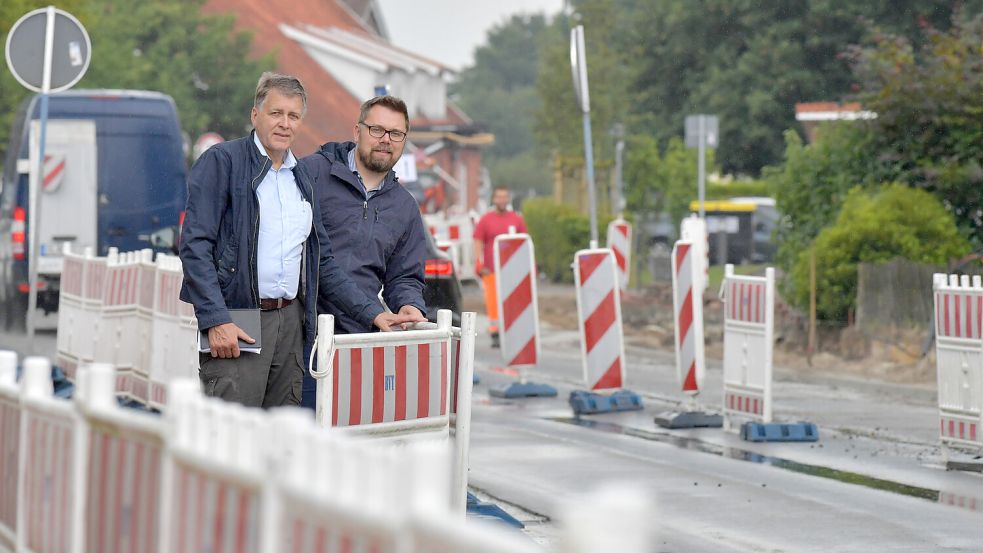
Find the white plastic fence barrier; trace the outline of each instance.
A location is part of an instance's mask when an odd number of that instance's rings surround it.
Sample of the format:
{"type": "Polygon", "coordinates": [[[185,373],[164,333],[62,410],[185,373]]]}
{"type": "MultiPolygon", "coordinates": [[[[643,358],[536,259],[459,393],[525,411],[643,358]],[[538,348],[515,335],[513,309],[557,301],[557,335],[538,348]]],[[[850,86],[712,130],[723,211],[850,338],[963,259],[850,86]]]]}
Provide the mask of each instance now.
{"type": "Polygon", "coordinates": [[[183,277],[180,259],[176,257],[158,254],[153,284],[152,340],[150,345],[149,404],[156,408],[162,408],[167,402],[167,384],[176,378],[197,378],[199,363],[197,347],[197,322],[195,318],[193,306],[180,300],[179,295],[183,277]]]}
{"type": "Polygon", "coordinates": [[[506,364],[515,367],[527,367],[536,365],[540,349],[538,306],[536,288],[535,255],[534,245],[530,236],[524,233],[516,233],[512,226],[509,233],[496,236],[493,243],[496,296],[501,327],[501,353],[506,364]]]}
{"type": "Polygon", "coordinates": [[[608,223],[606,238],[606,247],[611,250],[614,256],[618,273],[618,280],[621,293],[624,294],[628,287],[630,272],[630,266],[632,239],[632,225],[620,217],[608,223]]]}
{"type": "Polygon", "coordinates": [[[451,425],[450,406],[452,401],[458,409],[467,404],[468,409],[455,417],[456,443],[455,465],[451,480],[457,488],[453,496],[455,504],[464,507],[463,497],[466,491],[467,453],[466,449],[470,423],[471,379],[474,356],[474,313],[462,313],[462,327],[459,331],[451,326],[451,311],[438,311],[437,324],[425,323],[416,326],[426,329],[380,333],[334,335],[332,315],[319,315],[315,351],[317,366],[310,371],[317,381],[316,398],[316,419],[321,426],[345,427],[348,432],[391,438],[429,438],[449,440],[451,425]],[[460,334],[460,350],[452,341],[455,334],[460,334]],[[452,380],[456,383],[456,396],[451,400],[452,380]],[[461,386],[462,375],[469,380],[461,386]],[[456,378],[450,374],[456,369],[456,378]]]}
{"type": "MultiPolygon", "coordinates": [[[[66,244],[64,252],[64,263],[59,294],[59,312],[56,342],[56,361],[70,379],[74,377],[75,371],[79,364],[96,361],[96,341],[102,329],[103,293],[107,268],[107,258],[93,256],[91,249],[87,248],[82,254],[74,254],[66,244]]],[[[109,255],[114,256],[118,254],[116,248],[110,248],[109,255]]]]}
{"type": "Polygon", "coordinates": [[[475,272],[475,260],[473,236],[474,222],[469,214],[454,215],[449,217],[442,214],[425,214],[424,219],[429,231],[439,243],[447,243],[447,251],[451,256],[457,271],[458,278],[462,280],[477,280],[478,276],[475,272]]]}
{"type": "Polygon", "coordinates": [[[624,388],[626,371],[621,310],[620,290],[618,283],[614,257],[610,249],[589,249],[576,252],[573,263],[584,374],[586,386],[595,391],[624,388]]]}
{"type": "Polygon", "coordinates": [[[675,343],[677,374],[683,392],[693,395],[698,394],[702,388],[705,370],[705,346],[704,342],[701,277],[700,251],[689,241],[680,240],[674,244],[671,260],[673,275],[673,297],[675,329],[676,338],[675,343]]]}
{"type": "Polygon", "coordinates": [[[152,333],[154,277],[153,251],[149,249],[139,251],[108,255],[102,298],[101,329],[96,341],[96,361],[111,364],[117,368],[117,391],[121,396],[147,403],[148,395],[152,333]]]}
{"type": "MultiPolygon", "coordinates": [[[[542,552],[533,542],[507,529],[462,521],[447,499],[452,483],[446,476],[452,461],[446,444],[439,441],[400,442],[358,439],[342,431],[319,428],[306,411],[288,408],[269,412],[203,397],[196,379],[171,381],[169,411],[162,417],[121,408],[115,400],[116,372],[106,363],[80,366],[76,401],[52,398],[49,362],[40,358],[28,358],[20,387],[14,380],[16,356],[0,351],[0,449],[0,492],[0,512],[0,551],[23,553],[140,552],[197,552],[524,553],[542,552]],[[12,478],[9,463],[16,465],[12,478]]],[[[618,531],[635,537],[644,531],[623,521],[641,519],[640,526],[649,526],[651,517],[636,508],[637,502],[618,502],[635,514],[634,518],[618,513],[577,523],[569,536],[609,533],[610,520],[621,520],[618,531]]],[[[470,313],[467,334],[462,350],[473,347],[474,317],[470,313]]],[[[636,547],[618,546],[623,553],[649,551],[635,538],[636,547]]]]}
{"type": "Polygon", "coordinates": [[[734,275],[734,265],[728,264],[725,268],[725,276],[721,286],[721,296],[724,301],[723,407],[726,427],[732,427],[732,419],[746,419],[763,422],[772,422],[772,377],[773,357],[775,280],[773,268],[767,268],[765,277],[734,275]]]}
{"type": "Polygon", "coordinates": [[[17,548],[17,525],[20,500],[18,484],[21,479],[19,472],[21,463],[20,456],[21,413],[20,392],[16,382],[17,355],[10,351],[0,351],[0,552],[13,553],[17,548]]]}
{"type": "Polygon", "coordinates": [[[983,449],[983,284],[980,277],[937,274],[933,277],[940,428],[940,438],[943,445],[983,449]]]}

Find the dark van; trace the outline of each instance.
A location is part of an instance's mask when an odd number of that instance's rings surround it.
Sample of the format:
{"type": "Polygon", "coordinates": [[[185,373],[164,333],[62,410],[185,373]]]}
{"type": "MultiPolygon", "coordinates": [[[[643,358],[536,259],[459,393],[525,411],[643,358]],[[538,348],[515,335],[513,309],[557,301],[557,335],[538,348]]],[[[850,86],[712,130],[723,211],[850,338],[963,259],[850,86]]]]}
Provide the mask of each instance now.
{"type": "MultiPolygon", "coordinates": [[[[120,90],[76,90],[50,95],[45,160],[39,196],[40,209],[38,307],[47,313],[57,310],[63,246],[68,243],[76,253],[90,246],[95,255],[105,255],[111,246],[123,251],[149,248],[166,252],[173,248],[186,199],[186,150],[174,102],[169,96],[156,92],[120,90]]],[[[38,95],[25,99],[15,116],[0,182],[0,315],[8,329],[21,326],[25,317],[28,294],[28,258],[31,254],[29,199],[29,179],[37,178],[40,104],[38,95]]]]}

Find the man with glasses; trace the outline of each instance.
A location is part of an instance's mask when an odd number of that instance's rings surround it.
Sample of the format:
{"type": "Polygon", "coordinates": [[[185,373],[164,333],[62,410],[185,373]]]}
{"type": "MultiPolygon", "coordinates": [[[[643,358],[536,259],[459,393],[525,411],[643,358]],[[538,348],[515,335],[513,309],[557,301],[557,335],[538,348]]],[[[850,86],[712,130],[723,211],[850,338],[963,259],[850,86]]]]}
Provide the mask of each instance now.
{"type": "MultiPolygon", "coordinates": [[[[426,249],[425,231],[417,202],[399,183],[392,169],[402,155],[409,129],[408,111],[403,100],[392,96],[379,96],[362,103],[358,120],[353,127],[353,142],[330,142],[322,145],[319,151],[301,160],[300,164],[312,178],[320,216],[329,235],[336,259],[364,293],[374,296],[381,290],[384,303],[407,321],[426,321],[423,296],[426,249]]],[[[371,332],[371,326],[352,318],[331,298],[322,292],[318,301],[318,313],[334,314],[336,333],[371,332]]],[[[313,406],[314,380],[308,377],[304,387],[304,405],[313,406]]]]}

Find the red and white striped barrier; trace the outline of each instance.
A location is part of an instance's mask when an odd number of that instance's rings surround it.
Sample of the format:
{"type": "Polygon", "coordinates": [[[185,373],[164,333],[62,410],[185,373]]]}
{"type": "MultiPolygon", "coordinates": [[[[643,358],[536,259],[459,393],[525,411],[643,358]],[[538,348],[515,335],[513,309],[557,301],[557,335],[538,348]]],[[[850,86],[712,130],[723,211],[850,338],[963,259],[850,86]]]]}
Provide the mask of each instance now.
{"type": "Polygon", "coordinates": [[[507,366],[535,366],[538,359],[540,346],[538,308],[536,288],[535,258],[533,242],[528,234],[516,234],[512,228],[510,233],[496,236],[493,243],[496,290],[499,317],[502,322],[501,343],[500,351],[507,366]]]}
{"type": "MultiPolygon", "coordinates": [[[[316,419],[321,426],[345,427],[348,432],[384,437],[406,439],[420,437],[450,439],[450,407],[453,400],[462,412],[455,419],[458,446],[466,448],[470,422],[470,410],[465,417],[461,406],[470,405],[470,376],[473,372],[474,314],[462,313],[462,321],[469,324],[460,330],[462,349],[452,348],[451,311],[440,310],[437,325],[425,323],[416,326],[427,329],[381,333],[334,335],[332,316],[319,315],[316,345],[317,368],[310,371],[317,381],[316,400],[316,419]],[[451,400],[452,366],[458,370],[457,395],[451,400]],[[461,387],[459,375],[467,375],[468,383],[461,387]],[[458,355],[452,361],[452,351],[458,355]]],[[[454,482],[466,482],[466,465],[455,466],[454,482]]],[[[467,451],[458,449],[457,458],[466,463],[467,451]]]]}
{"type": "Polygon", "coordinates": [[[607,231],[607,248],[611,250],[615,258],[618,275],[620,289],[622,294],[627,290],[630,276],[630,263],[632,239],[632,225],[626,221],[619,217],[608,224],[607,231]]]}
{"type": "Polygon", "coordinates": [[[451,345],[451,388],[450,423],[454,441],[455,470],[452,485],[452,509],[456,512],[464,512],[466,508],[467,482],[467,474],[470,461],[469,456],[471,409],[471,401],[473,388],[474,354],[475,340],[477,333],[476,313],[472,312],[464,312],[461,316],[461,328],[452,328],[451,345]]]}
{"type": "Polygon", "coordinates": [[[721,287],[724,310],[724,344],[723,375],[725,424],[731,428],[731,417],[771,423],[772,415],[772,374],[773,360],[775,281],[774,268],[766,268],[766,277],[741,276],[735,275],[733,265],[728,264],[725,268],[725,276],[721,287]]]}
{"type": "MultiPolygon", "coordinates": [[[[59,312],[56,343],[56,361],[70,379],[74,378],[75,371],[79,364],[92,362],[97,360],[96,342],[102,331],[103,295],[107,270],[107,258],[92,256],[91,248],[87,248],[82,255],[72,253],[66,244],[64,252],[64,263],[59,294],[59,312]]],[[[116,248],[110,248],[109,255],[117,255],[116,248]]]]}
{"type": "Polygon", "coordinates": [[[574,271],[584,376],[588,388],[593,391],[617,389],[625,386],[625,361],[619,287],[617,277],[615,259],[610,249],[588,249],[576,252],[574,260],[574,271]]]}
{"type": "Polygon", "coordinates": [[[101,330],[98,337],[95,360],[102,363],[109,363],[118,369],[117,391],[121,396],[146,403],[148,399],[149,378],[151,355],[154,279],[155,267],[152,261],[153,253],[149,248],[136,252],[129,252],[108,256],[102,299],[101,330]]]}
{"type": "Polygon", "coordinates": [[[269,418],[262,412],[212,398],[202,397],[198,380],[182,379],[169,382],[169,401],[166,416],[171,426],[172,440],[169,444],[169,482],[165,490],[170,505],[165,504],[165,530],[161,550],[187,553],[203,551],[230,552],[256,552],[273,550],[264,544],[272,538],[270,526],[275,515],[270,504],[262,500],[276,481],[276,475],[269,472],[275,465],[272,444],[276,443],[274,433],[270,431],[269,418]]]}
{"type": "MultiPolygon", "coordinates": [[[[399,553],[407,551],[490,553],[542,553],[538,545],[508,529],[464,521],[448,497],[452,492],[451,458],[446,442],[425,440],[404,443],[357,439],[342,431],[320,429],[306,413],[293,409],[262,411],[202,396],[197,379],[177,379],[169,384],[170,407],[163,417],[123,409],[115,402],[116,371],[107,364],[83,365],[78,372],[76,402],[52,398],[49,362],[40,358],[27,359],[20,389],[14,381],[16,356],[0,351],[0,449],[0,491],[15,490],[0,496],[0,550],[21,553],[141,552],[304,552],[399,553]],[[6,470],[10,461],[17,467],[13,479],[6,470]]],[[[637,553],[649,550],[637,537],[642,528],[624,521],[640,519],[648,526],[651,516],[641,503],[621,493],[616,502],[626,512],[614,511],[599,519],[577,521],[571,548],[588,536],[601,541],[615,520],[618,534],[632,535],[633,548],[611,535],[620,552],[637,553]]],[[[474,314],[465,314],[462,356],[473,350],[474,314]]]]}
{"type": "Polygon", "coordinates": [[[709,252],[709,237],[706,220],[699,218],[695,213],[681,221],[680,240],[689,242],[694,251],[695,275],[697,285],[701,294],[706,291],[708,284],[709,252]]]}
{"type": "Polygon", "coordinates": [[[936,349],[940,427],[940,438],[943,445],[983,449],[983,285],[979,276],[970,277],[966,276],[936,274],[933,279],[935,315],[936,349]]]}
{"type": "Polygon", "coordinates": [[[183,277],[181,262],[177,257],[158,254],[153,286],[153,298],[152,333],[150,364],[149,404],[157,409],[167,404],[167,384],[176,378],[190,378],[197,379],[199,363],[197,347],[197,322],[194,316],[193,306],[180,300],[179,295],[183,277]]]}
{"type": "Polygon", "coordinates": [[[85,551],[106,551],[131,553],[159,551],[161,535],[161,492],[165,457],[164,450],[165,424],[160,417],[120,407],[115,398],[119,374],[109,364],[94,364],[80,368],[77,384],[79,409],[85,418],[88,436],[85,510],[84,508],[85,551]]]}
{"type": "Polygon", "coordinates": [[[21,514],[17,530],[19,543],[25,552],[39,553],[52,551],[73,552],[82,550],[85,479],[87,436],[83,419],[70,402],[53,397],[50,363],[46,359],[36,357],[25,359],[21,386],[20,477],[23,483],[17,502],[21,514]]]}
{"type": "Polygon", "coordinates": [[[17,355],[10,351],[0,351],[0,552],[11,553],[17,551],[17,524],[20,499],[18,492],[18,483],[21,479],[20,470],[20,450],[21,418],[20,391],[16,379],[17,355]]]}
{"type": "Polygon", "coordinates": [[[671,259],[673,275],[673,296],[675,331],[676,336],[675,347],[678,378],[684,392],[695,395],[701,390],[705,371],[705,360],[702,301],[700,252],[691,242],[680,240],[675,243],[671,259]]]}

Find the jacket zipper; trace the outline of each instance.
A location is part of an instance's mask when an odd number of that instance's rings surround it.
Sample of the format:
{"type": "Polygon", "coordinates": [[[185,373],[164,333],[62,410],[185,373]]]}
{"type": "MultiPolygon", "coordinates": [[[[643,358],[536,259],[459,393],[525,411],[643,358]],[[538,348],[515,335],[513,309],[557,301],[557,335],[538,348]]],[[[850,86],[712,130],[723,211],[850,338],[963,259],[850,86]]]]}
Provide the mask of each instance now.
{"type": "Polygon", "coordinates": [[[258,236],[260,217],[259,201],[257,195],[257,180],[266,174],[267,168],[267,163],[271,159],[265,158],[261,171],[253,179],[251,183],[251,188],[253,192],[253,197],[256,204],[256,214],[253,229],[253,234],[251,248],[251,259],[253,280],[252,285],[252,289],[255,305],[258,309],[260,302],[258,287],[258,236]]]}
{"type": "Polygon", "coordinates": [[[367,207],[368,209],[367,199],[363,201],[363,220],[367,220],[367,207]]]}

